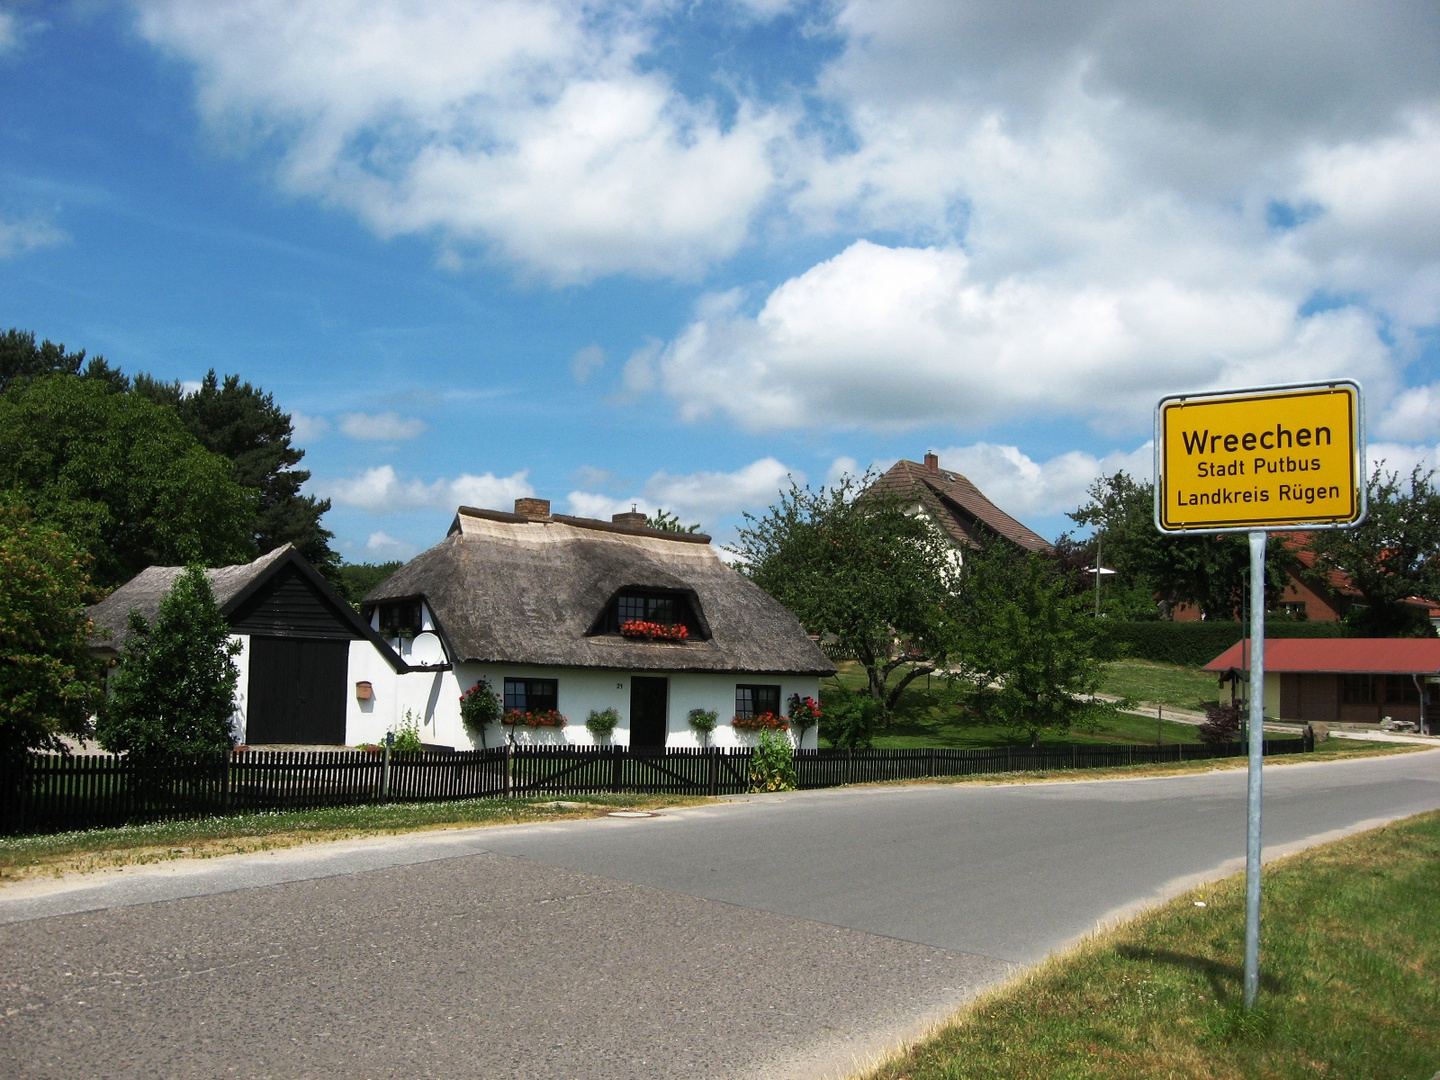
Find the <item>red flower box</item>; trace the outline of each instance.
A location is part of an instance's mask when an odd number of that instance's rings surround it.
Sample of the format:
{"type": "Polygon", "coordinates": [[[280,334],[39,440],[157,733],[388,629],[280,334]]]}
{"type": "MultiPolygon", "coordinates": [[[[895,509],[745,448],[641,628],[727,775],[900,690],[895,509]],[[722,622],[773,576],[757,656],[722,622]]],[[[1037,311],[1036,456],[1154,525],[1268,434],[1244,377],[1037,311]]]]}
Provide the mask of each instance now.
{"type": "Polygon", "coordinates": [[[525,711],[512,710],[506,712],[502,715],[501,722],[507,725],[518,725],[530,727],[552,727],[561,728],[567,726],[568,722],[567,718],[555,710],[547,710],[525,711]]]}
{"type": "Polygon", "coordinates": [[[787,720],[770,712],[766,712],[747,716],[736,714],[732,721],[732,726],[737,729],[749,731],[770,730],[788,730],[789,724],[787,720]]]}
{"type": "Polygon", "coordinates": [[[635,619],[623,621],[620,627],[621,635],[628,638],[682,642],[689,638],[689,630],[685,625],[677,623],[664,624],[635,619]]]}

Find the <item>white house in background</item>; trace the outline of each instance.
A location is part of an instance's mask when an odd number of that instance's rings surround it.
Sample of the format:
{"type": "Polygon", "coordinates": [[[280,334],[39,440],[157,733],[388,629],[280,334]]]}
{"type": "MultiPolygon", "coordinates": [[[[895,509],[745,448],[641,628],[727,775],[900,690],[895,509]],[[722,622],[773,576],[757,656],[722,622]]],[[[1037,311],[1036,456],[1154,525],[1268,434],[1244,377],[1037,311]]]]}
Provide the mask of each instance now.
{"type": "MultiPolygon", "coordinates": [[[[620,514],[610,522],[552,514],[547,500],[519,499],[514,513],[461,507],[444,541],[413,559],[364,598],[361,609],[372,631],[391,641],[407,667],[397,667],[379,650],[351,656],[350,678],[357,686],[348,703],[348,741],[375,741],[411,714],[425,742],[467,748],[482,744],[460,721],[460,696],[483,676],[512,710],[557,710],[569,720],[564,729],[516,727],[517,739],[587,745],[595,741],[584,722],[591,710],[616,709],[620,718],[612,742],[639,748],[700,746],[702,741],[687,723],[691,709],[714,710],[720,719],[709,744],[722,747],[754,744],[755,734],[734,728],[733,717],[769,711],[782,715],[792,694],[818,698],[818,679],[836,670],[788,610],[721,560],[705,535],[650,530],[642,513],[620,514]],[[686,628],[685,641],[643,640],[620,633],[629,619],[686,628]]],[[[496,726],[484,733],[487,745],[496,745],[505,735],[496,726]]],[[[804,744],[813,748],[818,733],[812,728],[804,744]]]]}
{"type": "MultiPolygon", "coordinates": [[[[206,570],[217,605],[230,624],[232,640],[240,642],[234,723],[236,741],[257,744],[343,744],[349,740],[353,707],[353,682],[356,672],[388,671],[393,678],[410,669],[402,659],[314,569],[292,546],[287,544],[250,563],[206,570]]],[[[102,656],[116,656],[127,635],[129,611],[136,610],[153,624],[161,602],[185,568],[151,566],[87,611],[94,625],[92,648],[102,656]]]]}

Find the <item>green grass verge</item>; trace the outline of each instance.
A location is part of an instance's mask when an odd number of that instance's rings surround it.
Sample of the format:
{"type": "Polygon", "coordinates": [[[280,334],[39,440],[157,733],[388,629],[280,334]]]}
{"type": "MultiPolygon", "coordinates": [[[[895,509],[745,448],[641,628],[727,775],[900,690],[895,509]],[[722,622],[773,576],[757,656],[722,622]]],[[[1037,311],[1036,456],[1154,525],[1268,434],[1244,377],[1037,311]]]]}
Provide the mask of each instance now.
{"type": "Polygon", "coordinates": [[[1205,702],[1214,701],[1218,696],[1217,676],[1192,668],[1135,659],[1117,661],[1107,665],[1101,689],[1103,693],[1132,698],[1138,701],[1188,709],[1202,709],[1205,702]]]}
{"type": "MultiPolygon", "coordinates": [[[[929,747],[978,748],[1030,745],[1028,736],[1001,725],[978,723],[963,707],[945,679],[932,676],[916,679],[901,695],[891,725],[877,734],[873,745],[880,750],[929,747]]],[[[1091,730],[1076,728],[1068,733],[1045,733],[1040,739],[1041,745],[1100,744],[1156,744],[1157,739],[1167,744],[1200,742],[1195,726],[1134,716],[1106,716],[1091,730]]],[[[837,665],[840,670],[834,679],[821,680],[822,708],[836,683],[852,690],[866,686],[865,673],[858,663],[846,661],[837,665]]],[[[1150,665],[1145,662],[1126,661],[1121,664],[1137,664],[1169,670],[1165,665],[1150,665]]],[[[820,746],[830,745],[824,737],[823,722],[820,746]]],[[[1146,700],[1157,700],[1140,694],[1131,695],[1146,700]]]]}
{"type": "Polygon", "coordinates": [[[429,803],[396,803],[245,814],[0,839],[0,882],[41,873],[61,874],[179,858],[208,857],[360,836],[433,829],[507,824],[600,815],[618,807],[651,809],[700,803],[702,798],[632,795],[544,796],[526,799],[479,799],[429,803]]]}
{"type": "Polygon", "coordinates": [[[1430,813],[1294,856],[1265,868],[1263,895],[1260,1008],[1248,1014],[1240,1007],[1243,928],[1243,875],[1194,891],[977,1001],[938,1033],[871,1072],[867,1080],[970,1080],[1150,1078],[1243,1078],[1430,1079],[1440,1068],[1440,814],[1430,813]]]}

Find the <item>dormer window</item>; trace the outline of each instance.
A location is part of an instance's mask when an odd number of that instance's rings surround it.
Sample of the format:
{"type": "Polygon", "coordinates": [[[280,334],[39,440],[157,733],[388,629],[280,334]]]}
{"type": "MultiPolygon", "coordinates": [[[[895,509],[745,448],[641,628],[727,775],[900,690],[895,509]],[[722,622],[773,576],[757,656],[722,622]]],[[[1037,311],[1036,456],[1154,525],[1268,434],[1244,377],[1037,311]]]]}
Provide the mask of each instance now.
{"type": "Polygon", "coordinates": [[[420,599],[395,602],[385,602],[377,605],[378,629],[382,636],[413,635],[418,634],[422,627],[422,612],[420,599]]]}
{"type": "Polygon", "coordinates": [[[663,627],[684,627],[688,637],[705,636],[701,622],[697,618],[690,598],[684,593],[671,591],[639,589],[622,589],[612,600],[594,632],[607,633],[620,633],[624,625],[637,623],[663,627]]]}

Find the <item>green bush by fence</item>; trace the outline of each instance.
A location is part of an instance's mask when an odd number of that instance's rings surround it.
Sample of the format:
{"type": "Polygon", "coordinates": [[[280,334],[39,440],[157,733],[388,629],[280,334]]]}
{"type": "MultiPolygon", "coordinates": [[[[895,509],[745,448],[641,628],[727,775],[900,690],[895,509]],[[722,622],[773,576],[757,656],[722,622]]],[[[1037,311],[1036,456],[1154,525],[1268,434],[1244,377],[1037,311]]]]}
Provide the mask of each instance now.
{"type": "MultiPolygon", "coordinates": [[[[1240,640],[1248,628],[1236,621],[1175,622],[1155,620],[1109,623],[1109,633],[1119,656],[1194,667],[1202,667],[1240,640]]],[[[1345,636],[1342,624],[1334,623],[1275,620],[1266,622],[1266,638],[1333,638],[1345,636]]]]}

